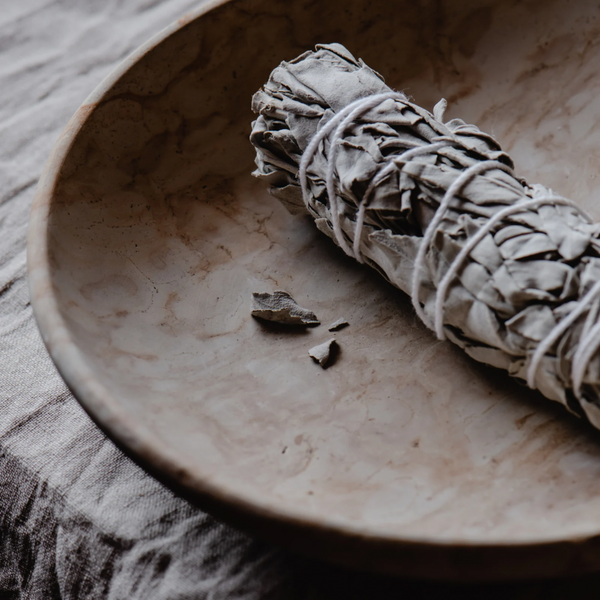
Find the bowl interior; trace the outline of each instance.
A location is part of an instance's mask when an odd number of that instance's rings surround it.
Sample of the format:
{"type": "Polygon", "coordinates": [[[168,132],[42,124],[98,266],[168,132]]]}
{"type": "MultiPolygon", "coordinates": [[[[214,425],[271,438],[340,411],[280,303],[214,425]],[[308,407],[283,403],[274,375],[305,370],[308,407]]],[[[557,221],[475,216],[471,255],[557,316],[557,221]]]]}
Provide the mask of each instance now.
{"type": "MultiPolygon", "coordinates": [[[[476,364],[449,343],[440,343],[416,320],[407,298],[365,267],[352,263],[307,220],[290,216],[251,174],[254,153],[249,143],[251,97],[281,60],[293,58],[318,43],[338,41],[429,110],[443,96],[449,101],[448,118],[460,117],[495,135],[514,158],[520,176],[549,185],[600,217],[596,177],[600,149],[599,22],[595,3],[485,0],[418,2],[383,0],[279,3],[262,0],[234,1],[186,24],[135,63],[86,113],[84,123],[67,153],[50,200],[47,248],[52,290],[61,317],[81,359],[117,405],[179,463],[190,477],[277,514],[297,515],[310,522],[376,535],[468,544],[512,543],[573,538],[600,532],[600,446],[597,434],[576,419],[493,369],[476,364]],[[265,326],[250,317],[251,292],[283,289],[317,313],[323,325],[303,332],[265,326]],[[344,316],[351,326],[335,334],[341,350],[334,365],[323,371],[308,358],[307,349],[330,337],[327,324],[344,316]]],[[[102,407],[79,399],[102,422],[102,407]]]]}

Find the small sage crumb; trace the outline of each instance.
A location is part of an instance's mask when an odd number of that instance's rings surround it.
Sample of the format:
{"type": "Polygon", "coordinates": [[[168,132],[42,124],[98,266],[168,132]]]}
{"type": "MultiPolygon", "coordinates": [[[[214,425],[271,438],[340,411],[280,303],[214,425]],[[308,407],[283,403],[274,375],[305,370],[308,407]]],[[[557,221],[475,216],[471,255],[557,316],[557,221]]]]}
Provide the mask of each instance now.
{"type": "Polygon", "coordinates": [[[332,323],[328,328],[328,331],[334,332],[342,329],[350,325],[349,324],[345,319],[341,318],[332,323]]]}
{"type": "Polygon", "coordinates": [[[331,356],[332,350],[336,344],[336,340],[332,338],[327,341],[312,348],[307,353],[322,367],[326,366],[331,356]]]}
{"type": "Polygon", "coordinates": [[[299,306],[289,293],[282,291],[276,291],[272,294],[268,293],[252,293],[253,301],[252,316],[261,319],[284,324],[299,325],[318,325],[320,322],[312,311],[299,306]]]}

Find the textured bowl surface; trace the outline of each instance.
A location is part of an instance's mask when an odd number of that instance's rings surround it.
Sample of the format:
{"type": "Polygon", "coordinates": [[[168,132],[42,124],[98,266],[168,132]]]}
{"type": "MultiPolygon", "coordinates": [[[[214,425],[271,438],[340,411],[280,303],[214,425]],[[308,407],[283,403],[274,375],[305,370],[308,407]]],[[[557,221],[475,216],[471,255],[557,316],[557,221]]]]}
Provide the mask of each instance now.
{"type": "Polygon", "coordinates": [[[428,109],[443,95],[450,103],[448,118],[459,116],[493,134],[514,157],[519,175],[555,188],[600,217],[596,176],[600,159],[600,10],[596,2],[480,0],[315,1],[238,0],[208,5],[159,34],[108,78],[74,116],[48,162],[31,214],[29,270],[34,309],[43,337],[59,370],[84,407],[115,440],[145,464],[222,517],[261,536],[317,556],[363,568],[433,578],[505,578],[581,572],[600,568],[600,435],[568,413],[492,369],[474,363],[449,343],[439,343],[416,319],[407,298],[367,268],[351,262],[307,220],[290,216],[251,175],[254,153],[247,139],[251,123],[250,98],[277,64],[323,42],[339,41],[428,109]],[[323,325],[298,333],[265,326],[250,317],[251,292],[283,289],[317,313],[323,325]],[[323,371],[307,355],[308,349],[330,337],[326,326],[342,316],[351,326],[335,334],[341,350],[334,365],[323,371]]]}

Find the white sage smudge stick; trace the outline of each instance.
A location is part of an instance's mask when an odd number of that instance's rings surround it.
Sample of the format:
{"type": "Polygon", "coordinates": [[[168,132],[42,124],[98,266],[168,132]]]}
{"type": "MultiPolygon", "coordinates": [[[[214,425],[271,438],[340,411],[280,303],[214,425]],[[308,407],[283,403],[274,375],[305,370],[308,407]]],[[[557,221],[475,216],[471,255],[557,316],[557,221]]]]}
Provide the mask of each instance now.
{"type": "Polygon", "coordinates": [[[269,181],[271,192],[293,213],[309,212],[319,229],[333,239],[348,255],[375,268],[393,284],[411,295],[416,312],[440,339],[448,338],[475,359],[507,371],[600,428],[600,229],[573,203],[539,184],[531,186],[513,173],[513,162],[491,136],[458,119],[443,123],[445,100],[439,102],[432,114],[411,102],[404,94],[391,90],[380,76],[338,44],[321,45],[290,62],[284,62],[272,72],[267,84],[253,97],[252,108],[258,115],[250,138],[257,151],[255,175],[269,181]]]}

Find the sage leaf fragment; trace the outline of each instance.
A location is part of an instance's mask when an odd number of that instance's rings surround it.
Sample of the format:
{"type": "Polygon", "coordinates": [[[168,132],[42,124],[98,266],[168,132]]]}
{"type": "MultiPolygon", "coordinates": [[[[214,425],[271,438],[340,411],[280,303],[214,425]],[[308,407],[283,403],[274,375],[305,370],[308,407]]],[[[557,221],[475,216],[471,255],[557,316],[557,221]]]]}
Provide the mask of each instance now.
{"type": "Polygon", "coordinates": [[[333,332],[338,331],[350,325],[349,324],[344,318],[340,318],[334,322],[328,327],[328,331],[333,332]]]}
{"type": "Polygon", "coordinates": [[[308,352],[309,356],[322,367],[325,368],[327,365],[331,357],[333,349],[336,344],[336,340],[332,338],[312,348],[308,352]]]}
{"type": "Polygon", "coordinates": [[[291,295],[284,291],[276,291],[273,293],[252,293],[253,305],[251,315],[256,318],[288,325],[319,325],[320,321],[312,311],[299,306],[291,295]]]}

